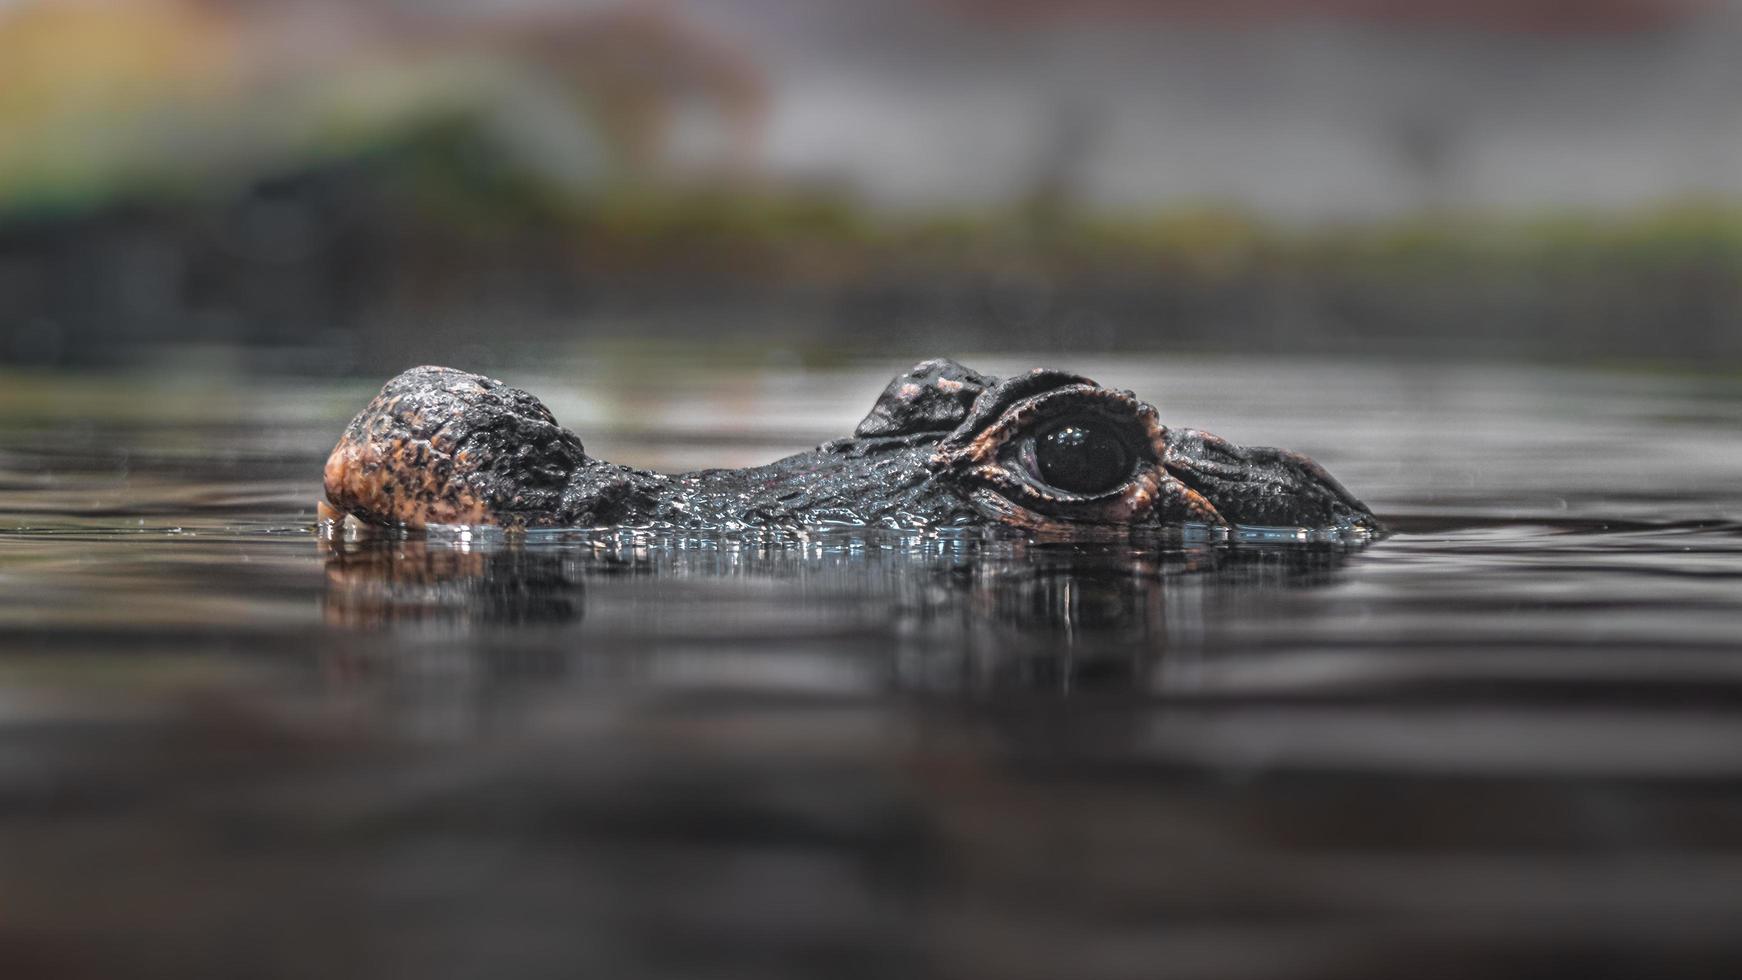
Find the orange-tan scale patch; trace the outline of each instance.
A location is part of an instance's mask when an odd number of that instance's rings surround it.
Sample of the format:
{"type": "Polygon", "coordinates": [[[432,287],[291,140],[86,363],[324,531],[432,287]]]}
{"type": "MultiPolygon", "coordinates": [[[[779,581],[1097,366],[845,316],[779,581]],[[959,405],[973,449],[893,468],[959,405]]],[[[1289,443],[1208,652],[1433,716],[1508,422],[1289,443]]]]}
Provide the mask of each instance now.
{"type": "MultiPolygon", "coordinates": [[[[1174,485],[1176,493],[1188,511],[1194,518],[1213,525],[1224,525],[1228,523],[1211,502],[1197,491],[1170,475],[1162,473],[1158,475],[1158,482],[1162,480],[1174,485]]],[[[1155,506],[1152,499],[1150,507],[1155,506]]]]}
{"type": "Polygon", "coordinates": [[[353,420],[329,458],[324,473],[325,493],[332,508],[370,523],[421,529],[433,524],[522,524],[523,496],[502,500],[510,482],[488,471],[493,462],[488,451],[461,448],[476,412],[482,419],[494,412],[536,428],[544,424],[559,432],[546,411],[522,392],[499,392],[488,382],[448,368],[414,368],[394,379],[353,420]],[[520,420],[518,411],[530,412],[530,419],[520,420]]]}
{"type": "Polygon", "coordinates": [[[471,469],[436,449],[427,441],[398,437],[382,441],[354,441],[347,434],[329,457],[323,474],[327,498],[339,510],[373,522],[419,529],[431,524],[486,524],[495,522],[487,503],[470,490],[466,477],[471,469]]]}

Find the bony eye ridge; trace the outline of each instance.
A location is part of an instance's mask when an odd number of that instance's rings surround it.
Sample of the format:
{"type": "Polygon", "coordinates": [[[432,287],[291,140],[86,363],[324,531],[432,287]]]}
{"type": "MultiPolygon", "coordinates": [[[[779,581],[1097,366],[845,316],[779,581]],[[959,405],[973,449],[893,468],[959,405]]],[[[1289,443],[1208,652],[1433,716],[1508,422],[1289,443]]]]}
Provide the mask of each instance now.
{"type": "Polygon", "coordinates": [[[1094,420],[1073,419],[1057,423],[1045,429],[1029,442],[1024,455],[1032,476],[1049,487],[1075,496],[1096,496],[1118,489],[1132,477],[1134,470],[1134,456],[1124,440],[1105,424],[1094,420]]]}

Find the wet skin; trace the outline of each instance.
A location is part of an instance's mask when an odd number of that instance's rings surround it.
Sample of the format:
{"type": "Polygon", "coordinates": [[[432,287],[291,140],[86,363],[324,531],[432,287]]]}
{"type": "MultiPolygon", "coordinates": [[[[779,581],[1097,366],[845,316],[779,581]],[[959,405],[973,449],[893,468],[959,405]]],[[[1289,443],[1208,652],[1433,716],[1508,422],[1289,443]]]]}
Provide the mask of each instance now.
{"type": "Polygon", "coordinates": [[[1381,528],[1371,511],[1311,459],[1285,450],[1239,447],[1206,432],[1162,426],[1154,409],[1128,392],[1105,388],[1075,374],[1041,369],[1001,380],[941,358],[921,363],[892,381],[852,435],[763,466],[666,475],[617,465],[586,455],[579,437],[560,426],[536,397],[492,379],[447,368],[417,367],[394,377],[349,425],[325,466],[325,494],[332,509],[371,524],[419,529],[435,523],[540,527],[669,526],[682,528],[797,527],[843,524],[905,528],[992,525],[1065,533],[1091,528],[1168,526],[1192,522],[1213,525],[1381,528]]]}

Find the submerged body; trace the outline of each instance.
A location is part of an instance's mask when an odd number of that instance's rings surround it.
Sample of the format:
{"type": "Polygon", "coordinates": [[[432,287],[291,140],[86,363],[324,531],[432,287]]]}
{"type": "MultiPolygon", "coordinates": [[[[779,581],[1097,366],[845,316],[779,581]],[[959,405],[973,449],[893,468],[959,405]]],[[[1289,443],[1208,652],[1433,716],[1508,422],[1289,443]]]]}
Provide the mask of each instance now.
{"type": "Polygon", "coordinates": [[[911,527],[998,525],[1062,532],[1093,526],[1138,527],[1184,524],[1380,528],[1371,511],[1308,457],[1282,450],[1238,447],[1205,432],[1163,427],[1154,409],[1131,395],[1065,372],[1038,369],[1006,380],[983,375],[947,359],[923,362],[893,380],[852,436],[758,467],[663,474],[616,465],[586,455],[580,440],[530,394],[482,376],[440,367],[416,367],[392,379],[349,425],[325,466],[325,494],[332,508],[368,523],[417,529],[437,523],[539,527],[664,526],[695,528],[840,525],[911,527]]]}

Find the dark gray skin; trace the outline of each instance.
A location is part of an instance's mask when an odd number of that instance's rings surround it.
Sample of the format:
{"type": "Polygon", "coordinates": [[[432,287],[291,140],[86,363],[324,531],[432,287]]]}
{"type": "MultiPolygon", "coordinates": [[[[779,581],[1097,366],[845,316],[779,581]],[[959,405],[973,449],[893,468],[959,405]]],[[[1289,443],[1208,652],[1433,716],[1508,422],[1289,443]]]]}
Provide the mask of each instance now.
{"type": "Polygon", "coordinates": [[[560,426],[537,398],[489,378],[445,368],[417,367],[393,378],[348,427],[325,467],[325,491],[333,516],[350,515],[370,524],[416,529],[436,524],[554,527],[796,528],[831,525],[914,528],[1000,525],[1049,532],[1188,524],[1382,529],[1372,512],[1308,457],[1278,449],[1238,447],[1208,433],[1162,427],[1152,406],[1076,375],[1043,369],[1006,379],[985,376],[948,359],[921,362],[892,381],[853,435],[763,466],[666,475],[613,464],[587,456],[579,438],[560,426]]]}

